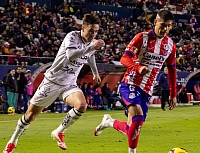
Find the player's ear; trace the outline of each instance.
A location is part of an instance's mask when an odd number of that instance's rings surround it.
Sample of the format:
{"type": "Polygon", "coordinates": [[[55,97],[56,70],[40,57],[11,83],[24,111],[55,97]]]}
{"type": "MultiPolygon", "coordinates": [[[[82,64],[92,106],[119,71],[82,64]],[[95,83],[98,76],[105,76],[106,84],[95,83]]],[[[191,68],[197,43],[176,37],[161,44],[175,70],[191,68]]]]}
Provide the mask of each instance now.
{"type": "Polygon", "coordinates": [[[82,24],[81,29],[83,32],[84,30],[83,25],[82,24]]]}
{"type": "Polygon", "coordinates": [[[157,19],[154,19],[154,25],[156,25],[157,21],[157,19]]]}
{"type": "Polygon", "coordinates": [[[82,25],[81,29],[83,32],[86,26],[83,24],[82,25]]]}

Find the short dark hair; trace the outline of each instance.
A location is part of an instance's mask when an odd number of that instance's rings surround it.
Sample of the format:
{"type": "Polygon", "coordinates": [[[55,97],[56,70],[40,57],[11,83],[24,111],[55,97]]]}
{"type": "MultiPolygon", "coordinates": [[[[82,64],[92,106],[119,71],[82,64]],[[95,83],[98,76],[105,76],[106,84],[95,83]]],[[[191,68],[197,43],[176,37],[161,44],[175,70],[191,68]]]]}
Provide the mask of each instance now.
{"type": "Polygon", "coordinates": [[[94,14],[85,14],[83,18],[83,25],[96,24],[101,24],[101,21],[98,15],[94,14]]]}
{"type": "Polygon", "coordinates": [[[173,15],[169,10],[160,10],[158,13],[159,17],[165,21],[172,20],[174,20],[174,16],[173,15]]]}

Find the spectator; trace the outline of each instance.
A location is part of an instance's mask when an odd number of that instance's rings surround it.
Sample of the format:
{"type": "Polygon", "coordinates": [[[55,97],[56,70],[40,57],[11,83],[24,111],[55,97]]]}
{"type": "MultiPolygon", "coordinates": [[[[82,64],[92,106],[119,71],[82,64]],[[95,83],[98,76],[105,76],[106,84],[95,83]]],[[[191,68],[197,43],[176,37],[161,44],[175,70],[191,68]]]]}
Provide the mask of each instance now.
{"type": "Polygon", "coordinates": [[[197,82],[194,86],[194,88],[195,96],[194,96],[196,101],[200,101],[200,84],[197,82]]]}
{"type": "Polygon", "coordinates": [[[190,24],[192,28],[193,28],[196,23],[197,25],[197,20],[195,16],[196,15],[192,15],[190,19],[190,24]]]}
{"type": "Polygon", "coordinates": [[[87,86],[87,95],[88,93],[87,98],[87,102],[89,107],[92,107],[93,99],[94,92],[93,89],[93,85],[90,81],[87,86]]]}
{"type": "Polygon", "coordinates": [[[182,86],[181,90],[178,96],[180,104],[181,103],[188,103],[187,90],[185,86],[182,86]]]}
{"type": "Polygon", "coordinates": [[[6,114],[7,112],[7,107],[8,109],[7,103],[4,99],[2,94],[0,92],[0,114],[6,114]]]}
{"type": "Polygon", "coordinates": [[[93,104],[92,104],[94,108],[100,109],[98,108],[100,108],[101,100],[101,93],[99,92],[100,90],[99,91],[99,86],[100,85],[96,84],[93,89],[93,93],[94,91],[93,96],[93,104]]]}
{"type": "Polygon", "coordinates": [[[164,67],[164,73],[162,74],[161,75],[159,79],[159,85],[161,89],[161,108],[164,112],[165,111],[165,107],[167,101],[168,105],[170,105],[169,102],[170,91],[169,87],[168,74],[168,68],[166,67],[164,67]]]}
{"type": "Polygon", "coordinates": [[[200,55],[198,55],[197,64],[200,65],[200,55]]]}
{"type": "Polygon", "coordinates": [[[6,78],[7,94],[7,100],[9,107],[13,107],[16,108],[17,106],[16,104],[17,100],[17,96],[18,86],[17,81],[15,77],[15,71],[16,70],[12,69],[9,74],[7,78],[6,78]]]}
{"type": "Polygon", "coordinates": [[[3,47],[3,54],[6,55],[10,55],[11,53],[9,47],[10,47],[10,43],[8,42],[4,42],[3,47]]]}
{"type": "Polygon", "coordinates": [[[18,85],[18,91],[17,106],[16,113],[20,113],[18,114],[22,113],[22,109],[24,105],[23,97],[26,97],[26,90],[27,80],[25,76],[26,68],[24,67],[20,67],[20,65],[17,69],[16,77],[18,85]]]}
{"type": "Polygon", "coordinates": [[[179,69],[183,71],[184,70],[185,70],[186,63],[183,55],[180,54],[178,58],[176,59],[177,63],[176,62],[177,66],[177,69],[179,69]]]}
{"type": "Polygon", "coordinates": [[[27,70],[25,75],[27,82],[26,89],[24,95],[26,97],[22,98],[24,99],[24,111],[25,113],[28,107],[28,102],[33,95],[33,84],[32,75],[30,70],[27,70]]]}
{"type": "Polygon", "coordinates": [[[7,83],[6,83],[9,75],[10,75],[11,70],[9,69],[7,73],[8,74],[4,76],[1,82],[1,85],[0,86],[4,87],[4,92],[6,102],[7,100],[7,83]]]}
{"type": "Polygon", "coordinates": [[[102,99],[103,105],[107,105],[107,109],[111,109],[111,104],[109,100],[109,96],[110,97],[112,93],[109,87],[109,84],[106,82],[105,82],[103,87],[101,88],[102,92],[102,99]]]}
{"type": "Polygon", "coordinates": [[[84,82],[81,89],[86,99],[87,99],[88,92],[87,91],[87,84],[88,83],[84,82]]]}

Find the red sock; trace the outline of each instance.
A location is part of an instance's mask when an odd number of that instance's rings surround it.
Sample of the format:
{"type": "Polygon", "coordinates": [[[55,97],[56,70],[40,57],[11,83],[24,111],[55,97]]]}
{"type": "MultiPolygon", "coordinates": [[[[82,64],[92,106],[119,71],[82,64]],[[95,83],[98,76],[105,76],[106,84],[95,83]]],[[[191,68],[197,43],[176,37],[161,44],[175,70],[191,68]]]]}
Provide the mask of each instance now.
{"type": "Polygon", "coordinates": [[[137,148],[138,141],[140,133],[141,128],[143,123],[143,117],[141,114],[140,116],[136,116],[132,118],[132,123],[128,131],[128,140],[129,148],[135,149],[136,148],[137,148]]]}
{"type": "Polygon", "coordinates": [[[128,130],[129,128],[127,124],[127,122],[122,122],[118,120],[115,120],[113,126],[114,130],[115,128],[116,130],[121,132],[127,135],[128,130]]]}

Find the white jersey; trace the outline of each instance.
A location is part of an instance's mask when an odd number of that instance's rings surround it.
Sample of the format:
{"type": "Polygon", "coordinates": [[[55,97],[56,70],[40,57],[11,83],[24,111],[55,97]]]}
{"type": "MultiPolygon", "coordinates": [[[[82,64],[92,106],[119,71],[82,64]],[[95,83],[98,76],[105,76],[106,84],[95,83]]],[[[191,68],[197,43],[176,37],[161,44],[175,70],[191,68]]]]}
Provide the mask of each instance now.
{"type": "Polygon", "coordinates": [[[51,67],[46,71],[45,76],[46,79],[59,85],[67,85],[72,84],[70,85],[76,84],[77,78],[79,74],[81,69],[85,63],[89,63],[93,73],[97,74],[97,68],[96,68],[94,52],[95,52],[94,47],[93,49],[94,39],[91,43],[87,43],[82,39],[80,31],[73,31],[69,33],[68,33],[64,39],[61,45],[54,61],[51,67]]]}

